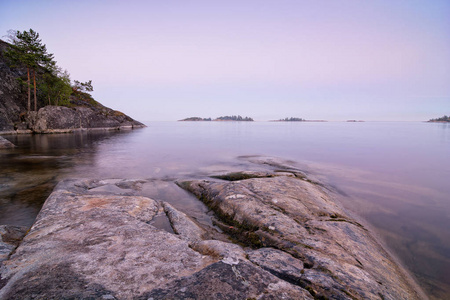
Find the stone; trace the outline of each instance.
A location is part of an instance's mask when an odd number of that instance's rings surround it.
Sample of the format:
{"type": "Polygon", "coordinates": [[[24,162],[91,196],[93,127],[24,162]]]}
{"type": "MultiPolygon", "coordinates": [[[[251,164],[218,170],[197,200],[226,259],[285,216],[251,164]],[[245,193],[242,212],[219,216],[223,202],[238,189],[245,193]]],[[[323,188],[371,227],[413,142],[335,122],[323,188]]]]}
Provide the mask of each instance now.
{"type": "Polygon", "coordinates": [[[6,139],[0,136],[0,149],[12,148],[16,147],[15,145],[6,139]]]}
{"type": "Polygon", "coordinates": [[[162,202],[162,205],[175,233],[179,235],[183,239],[191,243],[202,240],[202,236],[205,234],[205,230],[204,230],[185,214],[175,209],[173,206],[166,202],[162,202]]]}
{"type": "Polygon", "coordinates": [[[28,119],[31,129],[36,133],[46,133],[67,132],[71,132],[75,130],[92,129],[114,129],[118,130],[123,129],[128,129],[144,127],[143,123],[138,122],[123,114],[115,114],[114,111],[105,107],[98,108],[94,107],[84,107],[82,106],[71,108],[60,106],[51,106],[49,105],[39,109],[37,113],[33,112],[29,114],[29,119],[28,119]]]}
{"type": "Polygon", "coordinates": [[[273,173],[247,171],[244,179],[237,174],[209,180],[199,180],[174,183],[148,179],[70,179],[60,182],[45,203],[33,226],[22,241],[7,249],[8,254],[0,269],[0,299],[204,299],[420,299],[421,294],[361,223],[349,216],[323,187],[294,170],[277,171],[273,173]],[[199,217],[187,213],[194,203],[186,205],[176,201],[169,203],[160,199],[161,191],[171,191],[167,194],[175,198],[187,193],[178,187],[181,186],[193,193],[211,209],[199,223],[199,217]]]}
{"type": "MultiPolygon", "coordinates": [[[[221,228],[242,244],[257,250],[247,252],[249,260],[273,274],[291,283],[295,283],[307,290],[315,297],[366,299],[415,299],[422,298],[416,286],[390,256],[372,236],[364,226],[349,216],[341,206],[331,198],[329,193],[320,185],[312,182],[302,175],[297,177],[284,176],[282,172],[276,176],[257,177],[233,181],[199,180],[180,182],[179,185],[194,194],[212,209],[223,224],[221,228]]],[[[226,174],[221,178],[227,178],[226,174]]]]}
{"type": "Polygon", "coordinates": [[[0,225],[0,265],[4,261],[8,259],[9,255],[14,251],[19,244],[22,239],[25,235],[28,229],[27,227],[7,225],[0,225]]]}
{"type": "Polygon", "coordinates": [[[172,234],[154,227],[148,223],[158,211],[158,202],[145,197],[105,195],[82,195],[63,190],[56,190],[47,200],[35,223],[16,251],[2,267],[1,276],[6,285],[0,290],[0,299],[24,299],[35,293],[41,298],[96,297],[102,293],[112,295],[119,299],[129,299],[160,286],[164,283],[193,274],[215,261],[211,258],[204,256],[190,248],[187,242],[172,234]]]}
{"type": "Polygon", "coordinates": [[[282,278],[290,282],[294,282],[298,283],[301,282],[301,278],[304,271],[303,263],[302,261],[283,251],[277,249],[269,248],[260,248],[260,249],[248,251],[248,259],[253,263],[272,273],[278,277],[282,278]]]}

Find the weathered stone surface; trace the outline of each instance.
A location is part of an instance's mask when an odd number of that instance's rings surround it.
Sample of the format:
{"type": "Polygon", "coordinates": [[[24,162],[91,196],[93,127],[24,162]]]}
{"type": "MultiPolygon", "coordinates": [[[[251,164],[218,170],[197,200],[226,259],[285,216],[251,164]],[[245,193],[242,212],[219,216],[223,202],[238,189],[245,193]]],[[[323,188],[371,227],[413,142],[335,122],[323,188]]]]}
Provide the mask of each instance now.
{"type": "Polygon", "coordinates": [[[77,107],[71,108],[59,106],[45,106],[36,113],[29,113],[29,123],[32,130],[37,133],[68,132],[79,129],[124,129],[144,127],[143,123],[138,122],[123,114],[104,107],[100,108],[90,107],[77,107]]]}
{"type": "Polygon", "coordinates": [[[10,148],[14,148],[15,146],[15,145],[6,139],[0,136],[0,149],[10,148]]]}
{"type": "Polygon", "coordinates": [[[0,269],[0,299],[59,299],[66,298],[85,299],[356,299],[419,299],[420,295],[389,256],[363,226],[351,217],[319,186],[294,169],[274,172],[239,172],[221,177],[227,180],[181,182],[179,184],[195,194],[214,211],[213,222],[219,232],[212,234],[207,222],[201,222],[164,201],[141,196],[150,194],[159,197],[161,188],[171,190],[170,195],[181,195],[172,191],[173,183],[144,179],[67,180],[60,182],[45,204],[35,223],[20,245],[0,269]],[[227,242],[226,235],[237,243],[227,242]]]}
{"type": "Polygon", "coordinates": [[[166,203],[135,195],[148,184],[148,180],[127,180],[109,179],[105,180],[68,180],[61,182],[47,200],[35,223],[20,245],[0,269],[0,299],[64,299],[68,298],[83,299],[87,298],[96,299],[177,299],[181,298],[202,299],[279,299],[280,295],[287,299],[312,299],[311,294],[300,286],[289,283],[247,260],[244,249],[238,245],[215,240],[203,240],[203,229],[188,216],[166,203]],[[154,220],[164,211],[177,233],[168,232],[152,225],[154,220]]]}
{"type": "Polygon", "coordinates": [[[188,241],[192,243],[197,241],[201,241],[202,237],[205,233],[205,231],[185,214],[177,210],[172,206],[168,203],[164,202],[162,204],[165,212],[170,222],[175,233],[179,235],[183,239],[188,241]]]}
{"type": "Polygon", "coordinates": [[[311,182],[302,175],[297,177],[285,176],[272,176],[225,182],[202,180],[180,183],[181,186],[192,192],[213,210],[223,224],[221,228],[229,233],[235,239],[253,248],[272,247],[280,250],[259,250],[248,252],[251,261],[279,277],[303,287],[316,297],[326,297],[340,299],[354,298],[359,299],[419,299],[419,295],[404,273],[362,225],[347,215],[345,211],[330,198],[320,186],[311,182]],[[285,252],[284,256],[279,251],[285,252]]]}
{"type": "Polygon", "coordinates": [[[0,266],[3,261],[7,259],[10,254],[15,250],[24,236],[28,228],[24,227],[7,225],[0,225],[0,266]]]}
{"type": "Polygon", "coordinates": [[[229,243],[217,240],[205,240],[200,242],[191,244],[192,249],[202,254],[220,258],[225,261],[230,263],[237,262],[246,258],[246,254],[242,247],[236,244],[229,243]]]}
{"type": "MultiPolygon", "coordinates": [[[[1,273],[2,280],[7,280],[7,284],[0,292],[0,299],[20,298],[24,299],[35,293],[43,298],[79,297],[86,294],[84,289],[89,288],[95,291],[99,290],[123,299],[130,298],[157,287],[165,282],[177,279],[194,273],[212,262],[211,258],[203,256],[189,248],[187,243],[173,235],[147,224],[157,212],[158,204],[153,200],[143,197],[104,195],[82,195],[58,189],[49,197],[31,230],[10,260],[4,262],[1,273]],[[75,280],[70,280],[59,286],[59,278],[68,265],[68,273],[73,273],[75,280]],[[43,290],[42,287],[47,285],[48,289],[43,290]]],[[[99,296],[95,294],[89,296],[99,296]]]]}
{"type": "Polygon", "coordinates": [[[313,299],[313,297],[305,290],[280,279],[250,263],[245,261],[237,263],[229,263],[221,261],[208,266],[201,271],[170,283],[167,287],[157,289],[145,294],[138,299],[243,299],[313,299]]]}
{"type": "Polygon", "coordinates": [[[304,271],[303,262],[300,260],[295,258],[289,254],[280,250],[271,248],[263,248],[255,250],[248,251],[248,259],[253,263],[274,274],[279,277],[292,282],[301,282],[301,276],[304,271]]]}

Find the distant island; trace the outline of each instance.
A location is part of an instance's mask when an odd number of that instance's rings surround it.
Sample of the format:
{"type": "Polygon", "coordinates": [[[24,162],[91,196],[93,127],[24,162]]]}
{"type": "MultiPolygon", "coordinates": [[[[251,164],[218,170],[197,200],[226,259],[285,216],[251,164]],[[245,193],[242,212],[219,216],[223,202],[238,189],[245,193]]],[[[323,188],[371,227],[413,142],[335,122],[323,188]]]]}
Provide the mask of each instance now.
{"type": "MultiPolygon", "coordinates": [[[[248,117],[243,117],[239,115],[237,116],[222,116],[215,119],[213,121],[254,121],[252,118],[248,117]]],[[[178,121],[211,121],[213,120],[210,118],[192,117],[188,117],[190,118],[186,118],[178,121]]]]}
{"type": "Polygon", "coordinates": [[[276,120],[279,122],[302,122],[306,121],[305,119],[296,117],[289,117],[291,118],[285,117],[287,118],[276,120]]]}
{"type": "Polygon", "coordinates": [[[347,122],[365,122],[362,120],[347,120],[347,122]]]}
{"type": "Polygon", "coordinates": [[[194,117],[188,117],[190,118],[186,118],[178,121],[210,121],[213,119],[209,118],[194,117]]]}
{"type": "Polygon", "coordinates": [[[237,116],[222,116],[215,119],[214,121],[255,121],[252,118],[248,117],[243,117],[239,115],[237,116]]]}
{"type": "Polygon", "coordinates": [[[445,115],[442,117],[434,119],[431,119],[427,122],[450,122],[450,116],[445,115]]]}

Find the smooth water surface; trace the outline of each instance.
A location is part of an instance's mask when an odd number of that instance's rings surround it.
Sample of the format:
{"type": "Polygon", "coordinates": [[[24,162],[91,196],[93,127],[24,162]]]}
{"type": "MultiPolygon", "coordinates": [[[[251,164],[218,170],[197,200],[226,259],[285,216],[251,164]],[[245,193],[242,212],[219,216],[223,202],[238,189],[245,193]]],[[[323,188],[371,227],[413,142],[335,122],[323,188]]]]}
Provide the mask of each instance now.
{"type": "MultiPolygon", "coordinates": [[[[43,202],[58,181],[64,178],[80,177],[101,178],[151,178],[169,181],[187,177],[204,176],[233,168],[237,170],[251,168],[251,164],[239,157],[257,155],[272,156],[295,161],[299,167],[339,190],[343,196],[341,200],[346,207],[366,219],[400,260],[415,276],[417,280],[433,298],[444,298],[450,291],[450,124],[410,122],[369,122],[353,123],[327,122],[321,123],[293,122],[149,122],[147,128],[126,132],[97,132],[70,134],[4,136],[19,147],[12,150],[0,150],[0,224],[31,225],[43,202]]],[[[194,205],[189,198],[182,198],[186,206],[194,205]]]]}

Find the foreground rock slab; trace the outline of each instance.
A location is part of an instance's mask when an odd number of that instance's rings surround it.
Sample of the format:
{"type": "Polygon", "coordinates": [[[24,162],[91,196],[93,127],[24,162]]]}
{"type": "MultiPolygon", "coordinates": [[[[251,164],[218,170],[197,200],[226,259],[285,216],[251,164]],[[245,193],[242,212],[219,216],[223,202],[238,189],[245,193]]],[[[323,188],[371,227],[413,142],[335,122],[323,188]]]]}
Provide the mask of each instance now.
{"type": "Polygon", "coordinates": [[[136,195],[132,195],[143,181],[134,180],[68,180],[60,183],[45,203],[35,223],[13,254],[0,267],[0,299],[198,299],[277,299],[281,297],[288,299],[312,299],[312,295],[300,286],[283,280],[248,260],[243,247],[223,241],[204,239],[204,232],[194,220],[167,203],[136,195]],[[152,225],[162,211],[174,227],[174,234],[152,225]]]}
{"type": "Polygon", "coordinates": [[[146,179],[68,180],[60,182],[45,203],[35,223],[23,240],[24,229],[6,227],[1,230],[4,254],[0,269],[0,299],[282,299],[417,299],[426,298],[405,273],[362,225],[346,213],[321,184],[310,180],[302,172],[277,165],[276,170],[237,172],[213,176],[209,179],[177,182],[178,185],[146,179]],[[212,210],[199,223],[199,217],[177,209],[176,201],[170,203],[142,195],[160,195],[159,189],[168,188],[173,198],[181,194],[172,190],[171,186],[184,194],[180,187],[192,192],[212,210]]]}

